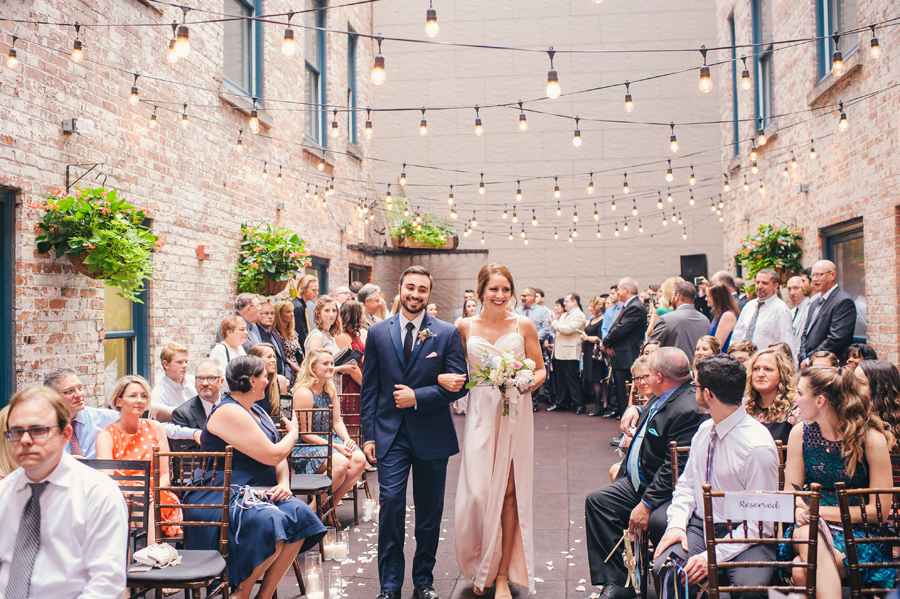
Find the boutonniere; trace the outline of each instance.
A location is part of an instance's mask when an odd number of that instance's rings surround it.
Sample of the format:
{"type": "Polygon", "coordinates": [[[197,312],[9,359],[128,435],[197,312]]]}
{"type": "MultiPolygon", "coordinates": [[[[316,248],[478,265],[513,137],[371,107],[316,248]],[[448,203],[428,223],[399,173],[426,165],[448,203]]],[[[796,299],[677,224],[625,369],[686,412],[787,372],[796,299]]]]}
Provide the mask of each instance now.
{"type": "Polygon", "coordinates": [[[418,331],[418,339],[417,346],[429,338],[436,337],[436,336],[430,329],[426,328],[418,331]]]}

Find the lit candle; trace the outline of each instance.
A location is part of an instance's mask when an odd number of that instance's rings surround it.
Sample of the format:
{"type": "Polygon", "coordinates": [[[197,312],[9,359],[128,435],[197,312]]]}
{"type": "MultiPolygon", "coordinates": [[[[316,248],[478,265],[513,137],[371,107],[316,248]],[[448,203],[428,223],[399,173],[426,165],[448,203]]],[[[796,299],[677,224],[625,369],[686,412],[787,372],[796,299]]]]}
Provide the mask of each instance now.
{"type": "Polygon", "coordinates": [[[331,588],[330,587],[329,594],[330,599],[338,599],[341,595],[341,589],[337,588],[331,588]]]}
{"type": "Polygon", "coordinates": [[[334,544],[324,544],[323,559],[326,560],[331,560],[335,559],[335,555],[336,545],[334,544]]]}
{"type": "Polygon", "coordinates": [[[324,599],[325,597],[324,591],[308,591],[307,596],[306,594],[307,599],[324,599]]]}
{"type": "Polygon", "coordinates": [[[349,552],[347,543],[342,542],[334,544],[333,555],[334,559],[338,561],[347,560],[349,552]]]}

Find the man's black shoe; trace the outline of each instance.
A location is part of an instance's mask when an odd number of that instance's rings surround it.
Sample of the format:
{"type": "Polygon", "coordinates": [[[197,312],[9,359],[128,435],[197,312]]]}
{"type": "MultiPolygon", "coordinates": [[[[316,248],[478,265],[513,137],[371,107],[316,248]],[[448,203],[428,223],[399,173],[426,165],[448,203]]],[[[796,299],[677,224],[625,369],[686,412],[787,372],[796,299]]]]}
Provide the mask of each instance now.
{"type": "Polygon", "coordinates": [[[600,408],[596,408],[592,411],[589,414],[590,417],[597,417],[602,416],[603,412],[603,408],[601,406],[600,408]]]}
{"type": "MultiPolygon", "coordinates": [[[[417,599],[440,599],[432,584],[423,584],[421,585],[415,585],[414,592],[414,597],[417,599]]],[[[397,599],[401,599],[400,598],[398,593],[397,599]]]]}
{"type": "Polygon", "coordinates": [[[378,595],[376,599],[401,599],[401,592],[397,591],[384,591],[378,595]]]}
{"type": "Polygon", "coordinates": [[[610,445],[614,447],[618,447],[620,445],[622,438],[621,434],[620,436],[614,437],[610,439],[610,445]]]}
{"type": "Polygon", "coordinates": [[[533,412],[537,413],[537,412],[541,411],[540,410],[538,406],[539,405],[533,405],[533,412]]]}
{"type": "Polygon", "coordinates": [[[632,587],[626,588],[622,586],[610,583],[605,585],[604,586],[600,594],[600,599],[634,599],[637,595],[632,587]]]}
{"type": "Polygon", "coordinates": [[[609,410],[602,415],[603,418],[608,419],[617,419],[621,418],[617,411],[613,410],[609,410]]]}
{"type": "Polygon", "coordinates": [[[578,406],[575,410],[575,414],[577,415],[581,415],[586,413],[586,408],[583,406],[578,406]]]}
{"type": "Polygon", "coordinates": [[[551,406],[545,411],[549,412],[564,411],[567,409],[562,405],[560,404],[556,404],[551,406]]]}

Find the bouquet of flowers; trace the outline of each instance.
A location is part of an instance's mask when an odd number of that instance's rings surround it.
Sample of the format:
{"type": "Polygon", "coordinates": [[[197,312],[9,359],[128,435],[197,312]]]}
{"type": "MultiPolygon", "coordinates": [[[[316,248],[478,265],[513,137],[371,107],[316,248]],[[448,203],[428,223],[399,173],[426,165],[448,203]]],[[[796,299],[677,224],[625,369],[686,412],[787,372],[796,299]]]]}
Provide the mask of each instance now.
{"type": "Polygon", "coordinates": [[[471,388],[479,384],[489,385],[499,390],[503,398],[502,416],[508,416],[510,399],[516,400],[523,391],[534,385],[536,381],[534,376],[535,364],[532,360],[520,357],[510,350],[503,350],[500,355],[492,355],[486,352],[482,355],[482,364],[474,368],[466,388],[471,388]]]}

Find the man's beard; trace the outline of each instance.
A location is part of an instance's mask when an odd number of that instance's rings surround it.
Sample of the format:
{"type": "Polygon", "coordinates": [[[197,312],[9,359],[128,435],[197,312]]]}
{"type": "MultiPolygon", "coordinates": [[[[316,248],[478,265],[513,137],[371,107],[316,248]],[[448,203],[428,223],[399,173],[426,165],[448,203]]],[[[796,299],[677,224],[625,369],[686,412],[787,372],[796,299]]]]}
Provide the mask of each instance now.
{"type": "Polygon", "coordinates": [[[412,314],[417,314],[423,311],[427,305],[427,301],[422,301],[416,309],[409,305],[408,301],[405,299],[401,299],[401,304],[403,308],[412,314]]]}

